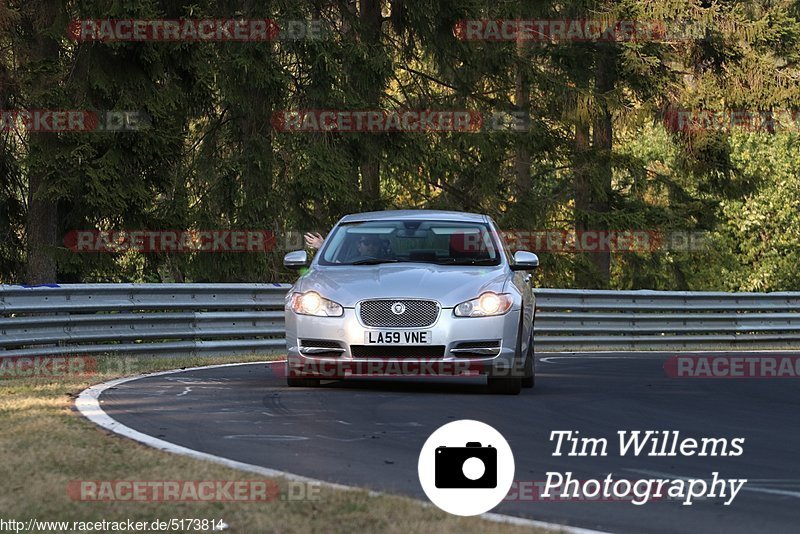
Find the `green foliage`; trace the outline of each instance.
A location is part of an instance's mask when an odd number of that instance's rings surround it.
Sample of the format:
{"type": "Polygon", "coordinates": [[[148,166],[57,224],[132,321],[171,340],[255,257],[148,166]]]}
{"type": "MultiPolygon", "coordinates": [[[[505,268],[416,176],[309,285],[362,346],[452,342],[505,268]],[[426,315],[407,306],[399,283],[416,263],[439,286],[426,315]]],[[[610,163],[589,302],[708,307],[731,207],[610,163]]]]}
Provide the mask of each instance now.
{"type": "Polygon", "coordinates": [[[724,289],[746,291],[774,291],[800,288],[800,206],[800,137],[794,132],[766,137],[753,134],[741,134],[732,136],[735,158],[744,173],[758,178],[763,184],[758,190],[742,199],[724,201],[721,206],[723,221],[715,233],[715,246],[721,251],[728,254],[732,260],[723,270],[724,289]]]}
{"type": "Polygon", "coordinates": [[[800,26],[794,1],[719,2],[646,0],[560,2],[407,0],[382,2],[384,21],[378,28],[357,10],[370,2],[273,0],[269,2],[140,0],[134,2],[68,1],[0,3],[0,109],[40,108],[139,111],[151,117],[151,128],[135,132],[50,134],[0,131],[0,282],[23,282],[26,242],[50,251],[61,281],[289,281],[294,275],[281,269],[283,236],[289,231],[325,231],[343,214],[374,208],[437,208],[487,212],[505,228],[525,230],[573,229],[578,221],[599,229],[706,233],[711,245],[701,249],[612,253],[610,280],[604,281],[591,256],[543,252],[537,284],[562,287],[585,283],[616,288],[799,290],[797,135],[717,130],[674,132],[663,127],[671,109],[797,109],[800,26]],[[72,230],[247,229],[277,233],[279,249],[263,254],[74,254],[61,243],[32,242],[28,213],[31,178],[44,179],[38,196],[52,207],[60,238],[72,230]],[[325,38],[252,43],[74,43],[64,33],[69,19],[184,18],[320,20],[331,29],[325,38]],[[452,30],[459,20],[505,18],[662,20],[669,28],[704,27],[694,39],[658,41],[529,43],[460,41],[452,30]],[[434,109],[478,111],[486,119],[482,131],[431,133],[296,133],[275,131],[270,122],[275,112],[305,109],[434,109]],[[524,131],[488,128],[495,113],[520,112],[530,118],[524,131]],[[611,150],[591,139],[607,113],[611,116],[611,150]],[[577,178],[587,182],[592,202],[578,206],[577,178]],[[576,130],[590,132],[586,147],[576,141],[576,130]],[[375,171],[381,187],[369,194],[375,171]]]}

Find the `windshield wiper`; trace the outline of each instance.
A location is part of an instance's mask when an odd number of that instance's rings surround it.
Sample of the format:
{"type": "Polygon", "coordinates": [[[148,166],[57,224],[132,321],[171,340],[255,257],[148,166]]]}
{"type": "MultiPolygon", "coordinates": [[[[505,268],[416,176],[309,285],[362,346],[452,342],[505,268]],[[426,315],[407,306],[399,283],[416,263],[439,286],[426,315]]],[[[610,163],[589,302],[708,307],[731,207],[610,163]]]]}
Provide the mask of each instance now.
{"type": "Polygon", "coordinates": [[[442,258],[434,263],[446,265],[497,265],[498,263],[496,259],[484,258],[485,259],[467,258],[442,258]]]}
{"type": "Polygon", "coordinates": [[[373,265],[385,263],[395,263],[400,261],[396,259],[365,258],[363,259],[357,260],[346,265],[373,265]]]}

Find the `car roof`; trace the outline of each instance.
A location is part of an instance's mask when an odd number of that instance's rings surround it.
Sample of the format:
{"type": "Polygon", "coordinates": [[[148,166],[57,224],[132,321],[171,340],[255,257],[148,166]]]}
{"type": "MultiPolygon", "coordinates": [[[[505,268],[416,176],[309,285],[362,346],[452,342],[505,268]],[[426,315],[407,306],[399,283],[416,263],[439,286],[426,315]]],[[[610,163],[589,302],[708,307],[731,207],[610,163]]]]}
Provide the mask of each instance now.
{"type": "Polygon", "coordinates": [[[386,210],[346,215],[337,224],[348,223],[386,220],[430,220],[451,221],[474,222],[488,222],[488,216],[481,214],[453,211],[437,210],[386,210]]]}

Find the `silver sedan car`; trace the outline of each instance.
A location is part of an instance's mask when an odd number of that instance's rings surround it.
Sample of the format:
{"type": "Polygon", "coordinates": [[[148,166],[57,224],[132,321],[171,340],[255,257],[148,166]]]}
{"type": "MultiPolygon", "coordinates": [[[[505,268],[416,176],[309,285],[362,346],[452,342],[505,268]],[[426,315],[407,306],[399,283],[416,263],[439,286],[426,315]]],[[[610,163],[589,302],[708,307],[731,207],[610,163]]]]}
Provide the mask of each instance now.
{"type": "Polygon", "coordinates": [[[435,210],[407,210],[363,213],[343,217],[332,230],[311,262],[304,250],[287,253],[283,263],[288,268],[305,270],[287,294],[285,310],[287,343],[287,385],[307,387],[319,385],[320,380],[366,375],[400,376],[485,375],[491,392],[517,395],[522,387],[534,387],[533,321],[536,306],[528,273],[539,265],[537,255],[522,250],[511,255],[493,220],[486,215],[435,210]]]}

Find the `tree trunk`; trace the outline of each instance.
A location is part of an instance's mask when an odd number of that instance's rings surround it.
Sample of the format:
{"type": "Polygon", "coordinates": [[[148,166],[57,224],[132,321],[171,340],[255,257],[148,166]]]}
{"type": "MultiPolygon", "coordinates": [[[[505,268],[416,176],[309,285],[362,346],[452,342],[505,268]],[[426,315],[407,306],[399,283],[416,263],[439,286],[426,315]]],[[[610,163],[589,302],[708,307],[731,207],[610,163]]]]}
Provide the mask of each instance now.
{"type": "MultiPolygon", "coordinates": [[[[380,209],[380,166],[381,150],[377,139],[372,137],[365,139],[361,150],[359,163],[361,178],[362,210],[380,209]]],[[[381,41],[381,27],[382,17],[380,0],[361,0],[359,17],[361,27],[360,36],[362,43],[371,48],[379,49],[381,41]]],[[[362,98],[369,109],[379,109],[381,93],[384,87],[372,85],[366,88],[362,98]]],[[[376,76],[369,76],[364,78],[371,81],[376,76]]]]}
{"type": "MultiPolygon", "coordinates": [[[[27,257],[25,281],[30,284],[56,283],[56,264],[52,249],[58,245],[58,216],[57,201],[43,196],[47,183],[46,169],[30,167],[28,177],[29,185],[27,219],[27,257]]],[[[46,138],[47,134],[32,134],[30,141],[31,154],[47,154],[46,148],[50,140],[46,138]]]]}
{"type": "MultiPolygon", "coordinates": [[[[578,117],[575,127],[573,143],[574,147],[573,166],[574,190],[574,223],[575,231],[579,234],[587,229],[590,224],[588,215],[591,210],[591,176],[589,163],[590,155],[589,139],[590,135],[590,125],[583,117],[578,117]]],[[[575,268],[575,282],[578,288],[589,288],[594,286],[594,278],[591,272],[586,272],[581,262],[575,268]]]]}
{"type": "MultiPolygon", "coordinates": [[[[590,124],[588,120],[580,118],[576,126],[575,141],[575,168],[574,172],[575,204],[574,208],[575,230],[578,235],[585,231],[602,232],[609,230],[605,215],[611,211],[612,179],[611,153],[613,146],[613,125],[611,111],[607,99],[614,88],[617,76],[616,69],[615,49],[613,44],[607,46],[603,45],[597,50],[594,72],[594,94],[596,105],[590,124]],[[591,135],[591,147],[588,143],[591,135]]],[[[581,260],[575,268],[575,282],[578,287],[590,289],[603,289],[609,287],[611,254],[607,249],[580,253],[581,260]]]]}
{"type": "MultiPolygon", "coordinates": [[[[48,159],[53,158],[58,139],[53,133],[29,133],[27,220],[26,224],[27,256],[25,279],[28,284],[53,283],[57,281],[56,261],[52,251],[58,245],[58,201],[46,192],[49,175],[48,159]]],[[[26,25],[30,36],[29,47],[29,61],[32,70],[29,109],[46,109],[54,107],[48,95],[54,86],[46,68],[42,68],[44,64],[59,61],[59,42],[45,33],[52,27],[60,9],[60,2],[53,0],[41,0],[30,3],[24,11],[22,23],[26,25]]]]}
{"type": "MultiPolygon", "coordinates": [[[[525,138],[521,132],[517,132],[514,163],[517,193],[517,202],[523,202],[531,190],[531,175],[530,154],[525,142],[525,138]]],[[[520,37],[517,42],[517,54],[519,61],[515,76],[515,103],[517,111],[525,114],[526,122],[530,114],[530,87],[528,78],[526,74],[524,65],[525,55],[525,41],[520,37]]]]}
{"type": "MultiPolygon", "coordinates": [[[[595,82],[596,86],[596,96],[599,107],[598,112],[595,116],[593,127],[593,152],[595,161],[596,177],[592,194],[593,198],[592,203],[593,212],[599,215],[595,219],[595,230],[604,231],[609,230],[605,215],[611,211],[612,181],[612,175],[611,154],[613,146],[613,125],[610,107],[607,100],[614,88],[616,79],[615,51],[613,45],[609,46],[601,45],[598,57],[595,82]]],[[[608,288],[610,280],[610,268],[611,252],[606,250],[595,253],[591,256],[593,265],[597,275],[597,288],[608,288]]]]}

